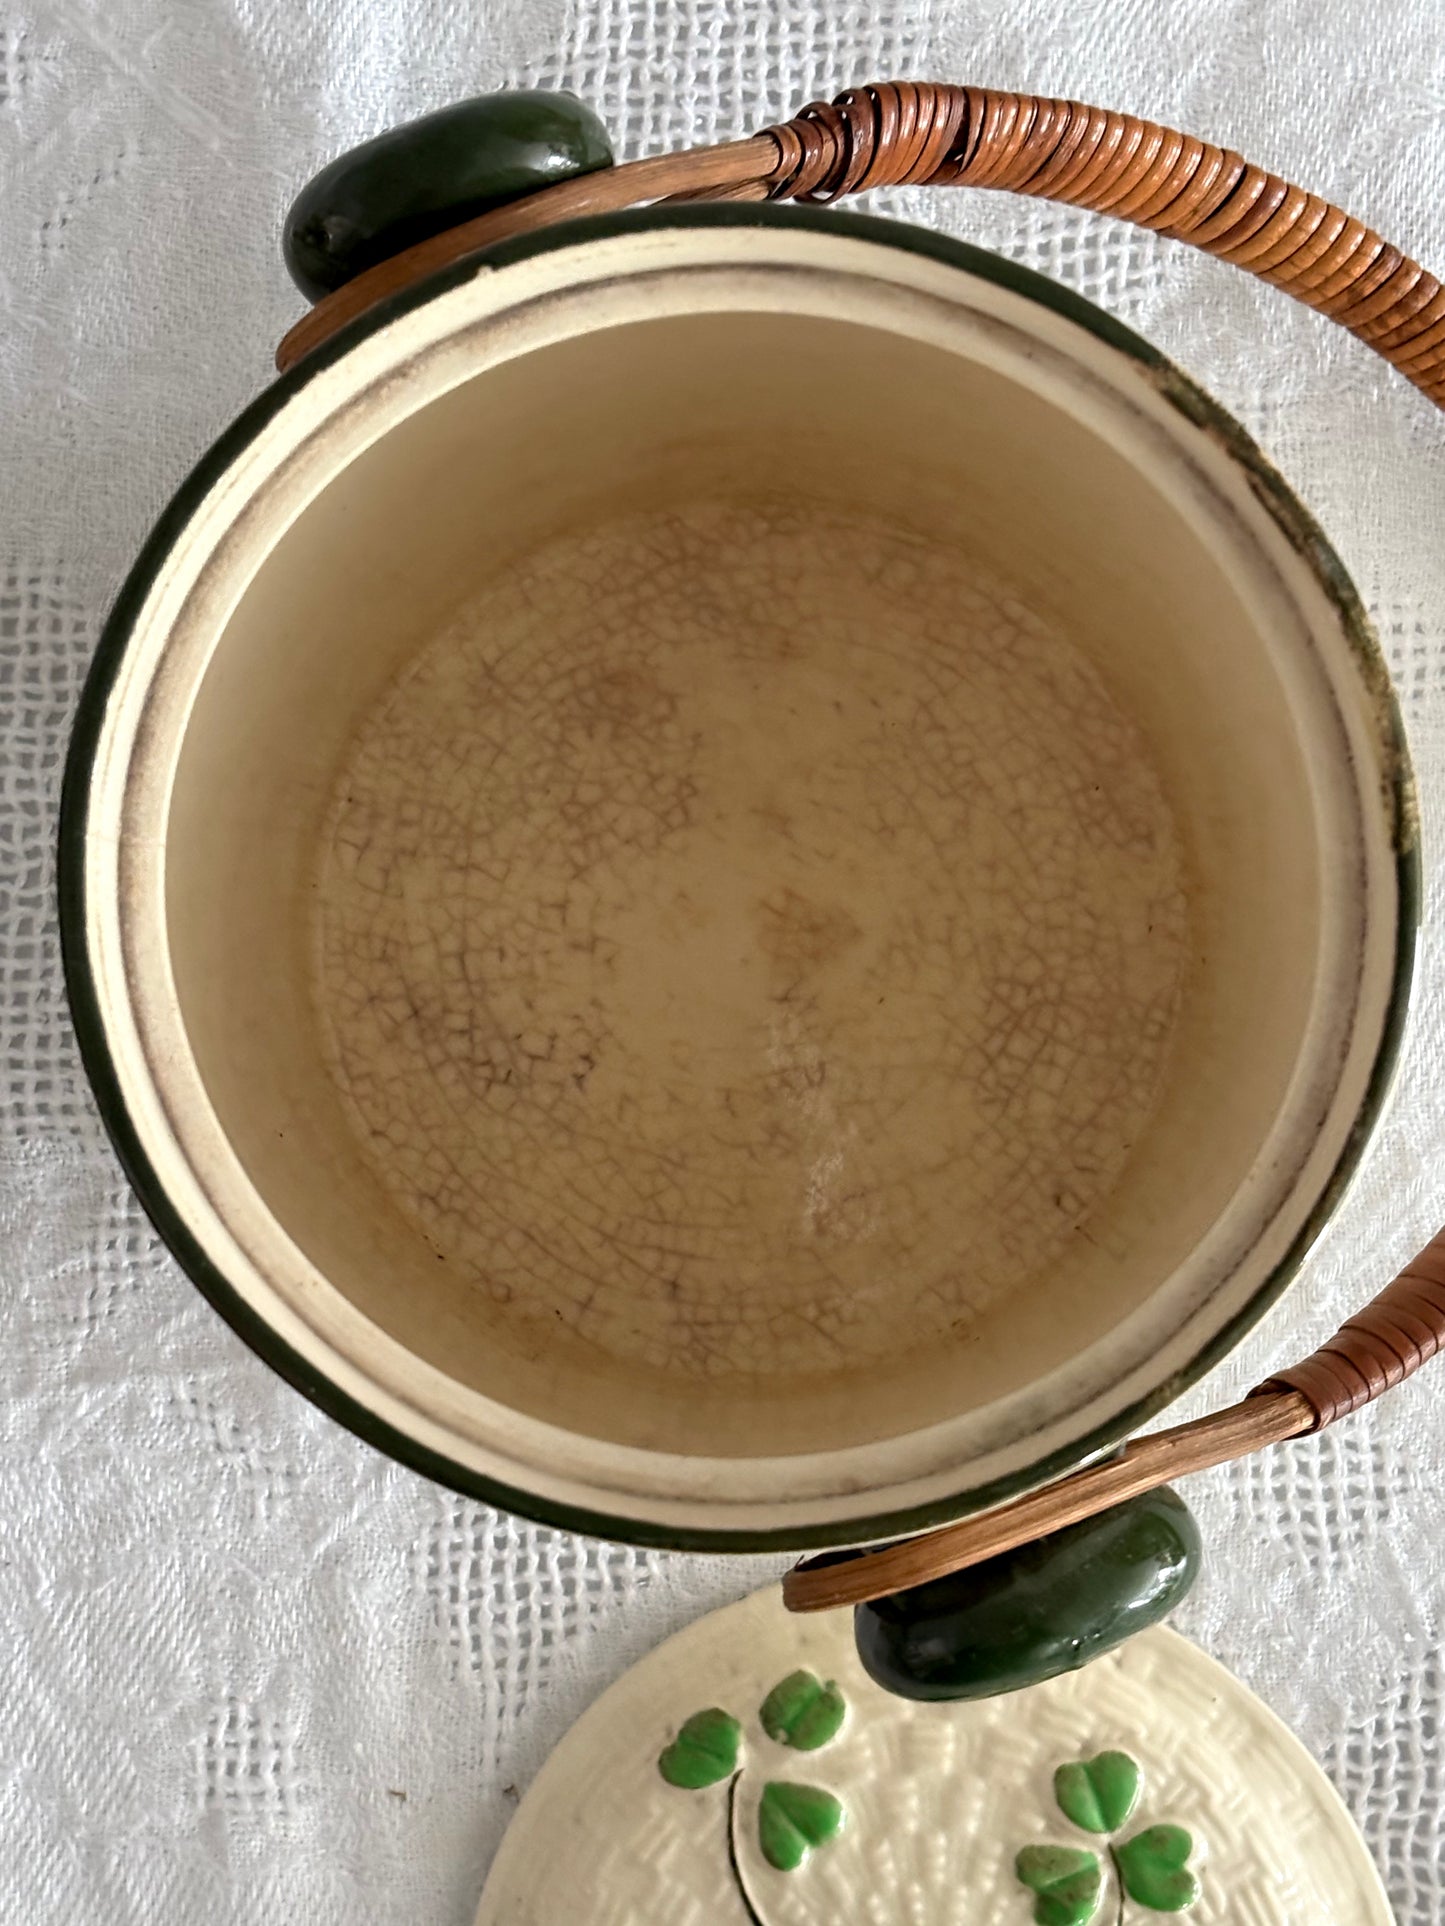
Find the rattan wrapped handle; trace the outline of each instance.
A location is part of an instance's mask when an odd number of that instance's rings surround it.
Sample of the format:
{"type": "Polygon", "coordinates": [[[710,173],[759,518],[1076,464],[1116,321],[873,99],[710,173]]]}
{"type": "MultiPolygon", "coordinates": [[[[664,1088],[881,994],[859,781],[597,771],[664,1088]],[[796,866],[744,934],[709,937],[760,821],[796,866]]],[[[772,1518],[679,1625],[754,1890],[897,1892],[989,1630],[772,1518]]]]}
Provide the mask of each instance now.
{"type": "Polygon", "coordinates": [[[1183,1475],[1325,1427],[1403,1381],[1445,1345],[1445,1235],[1444,1231],[1383,1291],[1305,1362],[1275,1374],[1242,1402],[1199,1420],[1134,1441],[1121,1454],[978,1517],[838,1563],[805,1561],[784,1579],[784,1599],[790,1610],[808,1612],[856,1604],[946,1576],[1183,1475]]]}
{"type": "Polygon", "coordinates": [[[282,339],[276,363],[286,369],[375,302],[497,241],[573,217],[658,200],[715,199],[829,201],[874,187],[905,185],[992,187],[1108,212],[1236,263],[1349,329],[1441,406],[1445,406],[1445,289],[1427,270],[1345,211],[1224,148],[1134,116],[1051,98],[930,82],[883,82],[850,90],[750,139],[656,156],[561,183],[450,229],[377,265],[322,300],[282,339]]]}
{"type": "MultiPolygon", "coordinates": [[[[885,82],[849,90],[751,138],[649,158],[568,180],[479,216],[385,260],[321,300],[281,341],[276,362],[283,371],[377,302],[499,241],[564,220],[652,201],[792,199],[816,205],[879,186],[988,186],[1107,212],[1235,263],[1345,327],[1445,408],[1445,289],[1427,270],[1344,210],[1223,148],[1138,117],[1057,99],[937,83],[885,82]]],[[[1445,1344],[1445,1239],[1444,1232],[1392,1285],[1305,1363],[1275,1375],[1243,1402],[1203,1419],[1135,1441],[1120,1455],[980,1517],[839,1563],[804,1563],[785,1579],[785,1603],[799,1612],[853,1604],[943,1576],[1177,1477],[1320,1428],[1402,1381],[1445,1344]]]]}

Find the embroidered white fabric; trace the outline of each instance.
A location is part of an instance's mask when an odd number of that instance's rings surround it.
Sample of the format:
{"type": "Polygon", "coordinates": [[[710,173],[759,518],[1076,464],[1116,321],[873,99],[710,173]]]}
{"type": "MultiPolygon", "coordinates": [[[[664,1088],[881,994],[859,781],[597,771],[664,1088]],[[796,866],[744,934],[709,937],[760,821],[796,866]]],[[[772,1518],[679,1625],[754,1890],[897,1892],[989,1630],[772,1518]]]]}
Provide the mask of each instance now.
{"type": "MultiPolygon", "coordinates": [[[[79,1069],[63,1003],[52,900],[52,836],[66,729],[103,611],[151,521],[196,455],[268,378],[272,345],[300,309],[278,260],[277,225],[292,191],[331,154],[400,118],[508,81],[568,85],[597,105],[628,155],[755,127],[850,81],[900,72],[1059,92],[1152,115],[1226,142],[1345,203],[1438,268],[1445,262],[1445,9],[1343,0],[1009,0],[809,0],[477,0],[13,0],[0,21],[0,1104],[0,1837],[0,1909],[13,1922],[466,1921],[516,1796],[580,1707],[661,1635],[775,1569],[604,1546],[502,1517],[384,1462],[281,1384],[235,1339],[162,1251],[119,1176],[79,1069]]],[[[1366,1833],[1406,1926],[1445,1918],[1444,1365],[1330,1434],[1193,1481],[1211,1566],[1179,1623],[1262,1692],[1324,1760],[1366,1833]]],[[[1096,217],[987,196],[911,193],[882,206],[1012,254],[1073,286],[1155,339],[1239,414],[1321,516],[1370,603],[1406,709],[1433,847],[1445,833],[1445,419],[1339,331],[1223,266],[1096,217]]],[[[1188,1405],[1198,1411],[1307,1349],[1445,1221],[1445,950],[1439,889],[1429,898],[1419,998],[1396,1093],[1359,1181],[1296,1289],[1188,1405]]]]}

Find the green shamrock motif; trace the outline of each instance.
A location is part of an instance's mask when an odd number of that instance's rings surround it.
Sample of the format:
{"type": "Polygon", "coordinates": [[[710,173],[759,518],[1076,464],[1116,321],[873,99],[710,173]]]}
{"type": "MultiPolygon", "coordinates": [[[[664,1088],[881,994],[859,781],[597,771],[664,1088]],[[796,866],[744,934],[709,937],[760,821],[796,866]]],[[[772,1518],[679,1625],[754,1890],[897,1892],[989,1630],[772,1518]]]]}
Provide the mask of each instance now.
{"type": "MultiPolygon", "coordinates": [[[[1061,1812],[1083,1831],[1109,1841],[1106,1850],[1118,1889],[1120,1923],[1124,1918],[1125,1897],[1156,1913],[1182,1912],[1199,1898],[1199,1880],[1186,1864],[1193,1850],[1193,1838],[1184,1828],[1171,1824],[1154,1824],[1130,1839],[1114,1843],[1112,1838],[1133,1815],[1142,1791],[1142,1774],[1136,1761],[1122,1751],[1105,1751],[1090,1759],[1067,1762],[1054,1772],[1054,1793],[1061,1812]]],[[[1014,1862],[1017,1878],[1034,1896],[1035,1926],[1087,1926],[1097,1913],[1104,1888],[1104,1870],[1097,1853],[1086,1849],[1049,1844],[1022,1848],[1014,1862]]]]}
{"type": "Polygon", "coordinates": [[[1049,1845],[1024,1848],[1017,1856],[1016,1868],[1018,1879],[1036,1895],[1034,1917],[1039,1926],[1085,1926],[1097,1908],[1102,1886],[1102,1874],[1098,1858],[1093,1852],[1071,1847],[1049,1845]]]}
{"type": "MultiPolygon", "coordinates": [[[[760,1916],[746,1886],[736,1847],[737,1793],[742,1774],[742,1724],[724,1709],[712,1707],[689,1716],[659,1755],[657,1768],[667,1784],[693,1792],[730,1779],[726,1818],[728,1863],[750,1919],[761,1926],[760,1916]]],[[[758,1838],[763,1859],[777,1872],[796,1871],[812,1853],[828,1844],[844,1823],[845,1808],[830,1790],[789,1780],[768,1780],[763,1787],[758,1806],[758,1838]]],[[[816,1752],[836,1738],[846,1716],[846,1702],[836,1683],[820,1681],[813,1673],[800,1669],[779,1682],[767,1695],[759,1710],[759,1723],[770,1740],[797,1751],[816,1752]]]]}
{"type": "Polygon", "coordinates": [[[701,1789],[728,1777],[737,1769],[742,1726],[735,1718],[718,1708],[710,1708],[693,1715],[683,1724],[673,1742],[665,1748],[659,1759],[659,1771],[668,1783],[683,1789],[701,1789]]]}
{"type": "Polygon", "coordinates": [[[1123,1752],[1107,1751],[1090,1760],[1067,1763],[1055,1770],[1054,1793],[1061,1809],[1080,1829],[1097,1834],[1113,1833],[1129,1819],[1137,1803],[1141,1785],[1141,1773],[1135,1761],[1123,1752]]]}
{"type": "Polygon", "coordinates": [[[770,1781],[764,1786],[759,1809],[760,1843],[765,1859],[779,1871],[794,1871],[812,1850],[826,1843],[836,1834],[843,1820],[843,1806],[832,1792],[794,1782],[770,1781]]]}
{"type": "Polygon", "coordinates": [[[764,1730],[771,1739],[800,1751],[814,1751],[829,1743],[836,1735],[844,1719],[846,1707],[842,1693],[833,1681],[823,1685],[811,1672],[800,1670],[785,1678],[767,1695],[760,1709],[759,1718],[764,1730]]]}
{"type": "Polygon", "coordinates": [[[1122,1881],[1130,1897],[1140,1904],[1159,1912],[1183,1911],[1198,1898],[1199,1888],[1197,1877],[1185,1865],[1192,1849],[1190,1833],[1175,1824],[1158,1824],[1116,1848],[1122,1881]]]}

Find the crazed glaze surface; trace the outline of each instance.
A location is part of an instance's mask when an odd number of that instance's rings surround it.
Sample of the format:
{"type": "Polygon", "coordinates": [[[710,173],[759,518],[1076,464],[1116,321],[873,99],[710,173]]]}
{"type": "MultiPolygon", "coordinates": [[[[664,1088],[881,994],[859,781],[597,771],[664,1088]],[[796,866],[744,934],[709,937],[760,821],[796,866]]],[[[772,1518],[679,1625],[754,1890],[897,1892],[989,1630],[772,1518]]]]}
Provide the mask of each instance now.
{"type": "Polygon", "coordinates": [[[335,1076],[377,1171],[447,1262],[463,1265],[501,1317],[552,1320],[616,1357],[703,1377],[835,1369],[957,1337],[981,1308],[1059,1258],[1122,1171],[1163,1073],[1186,949],[1175,829],[1140,739],[1082,656],[969,558],[867,519],[702,504],[632,516],[558,538],[504,568],[412,664],[363,725],[338,786],[321,854],[317,920],[318,993],[335,1076]]]}
{"type": "MultiPolygon", "coordinates": [[[[416,1468],[472,1495],[605,1536],[720,1550],[836,1546],[941,1522],[1053,1474],[1137,1427],[1218,1358],[1283,1287],[1334,1204],[1378,1105],[1402,1010],[1415,882],[1380,799],[1399,767],[1359,689],[1355,626],[1331,579],[1283,529],[1236,459],[1151,378],[1148,352],[1081,304],[941,238],[809,211],[776,224],[756,210],[681,210],[566,228],[441,282],[261,399],[204,461],[157,529],[109,624],[67,766],[62,865],[67,979],[86,1054],[122,1158],[183,1265],[247,1340],[325,1409],[416,1468]],[[375,706],[510,557],[631,507],[753,496],[759,480],[802,505],[878,506],[950,546],[980,552],[1097,663],[1159,758],[1187,861],[1190,966],[1160,1087],[1122,1173],[1056,1258],[942,1342],[793,1379],[648,1367],[575,1334],[556,1305],[519,1310],[423,1234],[409,1172],[354,1127],[322,1042],[314,917],[327,804],[375,706]]],[[[851,566],[826,585],[829,619],[862,594],[851,566]]]]}
{"type": "MultiPolygon", "coordinates": [[[[476,1926],[643,1926],[743,1926],[746,1913],[727,1855],[727,1784],[680,1791],[658,1773],[658,1750],[699,1706],[724,1707],[743,1722],[735,1833],[738,1874],[762,1926],[1028,1926],[1035,1908],[1015,1869],[1020,1850],[1064,1843],[1108,1857],[1103,1840],[1061,1813],[1054,1776],[1059,1765],[1119,1749],[1138,1762],[1144,1784],[1122,1837],[1162,1825],[1185,1828],[1200,1895],[1182,1918],[1206,1926],[1390,1926],[1390,1911],[1365,1848],[1320,1768],[1268,1710],[1215,1661],[1168,1629],[1152,1628],[1082,1670],[1017,1693],[967,1704],[922,1705],[881,1692],[863,1673],[853,1650],[849,1613],[789,1617],[773,1588],[702,1618],[639,1661],[578,1720],[553,1752],[511,1823],[482,1895],[476,1926]],[[846,1809],[842,1829],[796,1871],[775,1871],[760,1852],[757,1810],[763,1784],[778,1779],[828,1788],[846,1809]],[[755,1718],[762,1697],[780,1676],[802,1666],[840,1686],[848,1711],[838,1735],[820,1752],[795,1755],[768,1742],[755,1718]]],[[[1095,1926],[1115,1926],[1118,1896],[1111,1880],[1095,1926]]],[[[1131,1901],[1123,1911],[1128,1926],[1163,1917],[1131,1901]]]]}

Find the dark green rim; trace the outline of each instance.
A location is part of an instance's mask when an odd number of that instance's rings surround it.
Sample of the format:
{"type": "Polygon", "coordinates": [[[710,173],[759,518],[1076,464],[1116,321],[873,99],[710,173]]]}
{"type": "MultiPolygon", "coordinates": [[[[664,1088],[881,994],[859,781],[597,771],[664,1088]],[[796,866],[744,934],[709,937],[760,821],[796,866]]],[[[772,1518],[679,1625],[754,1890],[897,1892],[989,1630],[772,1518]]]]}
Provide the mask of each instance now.
{"type": "Polygon", "coordinates": [[[1143,365],[1159,391],[1192,422],[1221,441],[1245,469],[1256,492],[1335,603],[1381,722],[1391,775],[1398,909],[1392,993],[1364,1101],[1329,1178],[1301,1231],[1249,1301],[1179,1372],[1110,1420],[1020,1471],[924,1505],[834,1525],[749,1530],[670,1527],[553,1502],[470,1471],[397,1430],[319,1372],[251,1308],[200,1246],[172,1204],[146,1154],[120,1088],[97,996],[85,938],[85,821],[93,761],[111,692],[140,609],[160,569],[201,499],[232,461],[307,383],[376,331],[475,274],[480,256],[469,257],[378,303],[302,360],[245,409],[183,480],[145,542],[106,620],[79,702],[63,778],[58,835],[58,906],[65,985],[81,1055],[106,1130],[144,1211],[180,1266],[242,1340],[281,1377],[361,1440],[446,1488],[552,1526],[636,1544],[684,1551],[753,1553],[802,1551],[902,1537],[989,1507],[1077,1466],[1148,1422],[1222,1358],[1283,1292],[1336,1207],[1379,1116],[1406,1021],[1421,907],[1421,876],[1412,781],[1400,714],[1368,618],[1344,566],[1314,519],[1240,425],[1150,343],[1079,295],[1031,270],[953,238],[895,221],[797,207],[693,205],[632,210],[569,222],[488,248],[484,258],[491,269],[571,246],[646,228],[784,226],[835,232],[931,258],[1038,302],[1143,365]]]}

